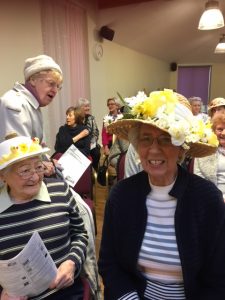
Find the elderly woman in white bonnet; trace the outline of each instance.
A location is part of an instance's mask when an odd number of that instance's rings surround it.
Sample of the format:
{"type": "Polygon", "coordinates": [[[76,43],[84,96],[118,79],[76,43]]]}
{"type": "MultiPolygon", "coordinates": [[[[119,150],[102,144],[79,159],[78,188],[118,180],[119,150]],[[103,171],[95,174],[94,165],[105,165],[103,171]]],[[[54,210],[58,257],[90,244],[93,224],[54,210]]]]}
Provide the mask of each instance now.
{"type": "Polygon", "coordinates": [[[42,162],[41,155],[50,150],[40,146],[38,137],[33,139],[23,136],[18,136],[4,141],[0,145],[0,178],[4,184],[0,189],[0,261],[6,261],[18,255],[24,248],[34,233],[38,232],[52,258],[56,265],[56,272],[47,280],[44,273],[42,277],[37,283],[33,274],[33,279],[36,289],[32,288],[30,284],[23,286],[22,281],[19,287],[15,288],[19,283],[18,275],[15,271],[15,276],[10,275],[10,282],[4,282],[2,273],[0,273],[0,300],[33,299],[50,299],[58,300],[65,299],[69,300],[78,295],[82,298],[83,292],[82,284],[79,275],[85,258],[87,242],[87,234],[75,200],[72,195],[68,186],[65,182],[50,178],[43,178],[45,167],[42,162]],[[17,285],[9,284],[17,281],[17,285]]]}
{"type": "MultiPolygon", "coordinates": [[[[49,105],[55,97],[62,86],[63,77],[61,68],[54,60],[53,58],[47,55],[37,55],[39,56],[32,57],[25,60],[24,69],[24,75],[25,83],[23,84],[16,82],[13,87],[13,88],[6,92],[0,99],[0,109],[1,113],[0,124],[0,140],[4,140],[5,136],[15,131],[20,135],[31,137],[35,136],[39,138],[40,142],[44,144],[46,142],[43,130],[43,122],[42,113],[40,108],[49,105]]],[[[54,173],[54,167],[52,163],[46,163],[45,175],[50,175],[54,173]]]]}
{"type": "Polygon", "coordinates": [[[50,104],[61,88],[62,84],[62,71],[60,67],[50,56],[44,55],[40,55],[35,57],[29,58],[25,61],[24,70],[24,75],[25,83],[23,84],[16,82],[12,89],[6,92],[0,99],[0,109],[1,113],[0,126],[0,139],[3,140],[5,136],[14,131],[16,131],[19,135],[30,136],[34,136],[38,137],[41,143],[44,142],[42,114],[40,108],[50,104]]]}
{"type": "Polygon", "coordinates": [[[210,155],[216,151],[218,143],[215,135],[208,124],[194,118],[190,110],[190,105],[186,98],[169,90],[153,92],[144,100],[132,104],[130,118],[117,121],[108,126],[108,131],[131,141],[139,155],[144,171],[118,182],[111,191],[106,205],[99,259],[99,271],[103,279],[105,289],[104,293],[105,299],[148,299],[175,300],[225,299],[225,274],[224,270],[225,260],[225,209],[222,194],[214,184],[198,176],[191,174],[178,165],[185,155],[200,157],[210,155]]]}

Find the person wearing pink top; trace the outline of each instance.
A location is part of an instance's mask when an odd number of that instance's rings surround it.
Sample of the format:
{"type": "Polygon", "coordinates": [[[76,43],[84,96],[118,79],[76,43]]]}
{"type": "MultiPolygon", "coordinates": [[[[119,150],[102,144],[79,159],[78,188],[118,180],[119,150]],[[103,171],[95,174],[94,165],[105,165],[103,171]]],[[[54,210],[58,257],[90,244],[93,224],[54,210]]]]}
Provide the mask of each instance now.
{"type": "Polygon", "coordinates": [[[118,108],[118,104],[116,98],[111,98],[107,99],[107,106],[109,110],[109,113],[105,116],[103,120],[102,135],[102,142],[104,154],[107,156],[109,155],[109,149],[111,148],[113,140],[113,135],[107,132],[106,128],[109,124],[113,122],[122,116],[118,108]]]}

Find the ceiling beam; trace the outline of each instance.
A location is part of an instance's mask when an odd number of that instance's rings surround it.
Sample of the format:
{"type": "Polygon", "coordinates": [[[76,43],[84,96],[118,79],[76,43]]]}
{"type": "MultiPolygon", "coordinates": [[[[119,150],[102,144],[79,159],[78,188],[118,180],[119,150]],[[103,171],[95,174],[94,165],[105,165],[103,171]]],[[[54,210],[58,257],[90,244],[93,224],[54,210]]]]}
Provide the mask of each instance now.
{"type": "Polygon", "coordinates": [[[137,3],[153,1],[157,1],[155,0],[98,0],[98,7],[99,9],[103,9],[115,7],[128,5],[137,3]]]}

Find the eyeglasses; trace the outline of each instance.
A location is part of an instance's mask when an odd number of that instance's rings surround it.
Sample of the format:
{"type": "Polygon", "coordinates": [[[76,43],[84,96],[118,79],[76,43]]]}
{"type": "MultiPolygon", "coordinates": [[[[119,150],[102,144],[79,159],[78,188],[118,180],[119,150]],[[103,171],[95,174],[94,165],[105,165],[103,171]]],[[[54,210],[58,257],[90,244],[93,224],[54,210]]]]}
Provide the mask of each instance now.
{"type": "Polygon", "coordinates": [[[33,168],[29,165],[24,165],[17,169],[16,173],[23,179],[28,179],[34,175],[34,173],[37,173],[38,175],[42,175],[46,169],[46,168],[42,162],[40,162],[33,168]]]}
{"type": "Polygon", "coordinates": [[[215,129],[216,132],[221,134],[225,129],[225,128],[223,128],[219,127],[215,129]]]}
{"type": "Polygon", "coordinates": [[[53,89],[53,88],[56,89],[57,89],[57,91],[61,90],[62,89],[62,85],[58,84],[55,82],[51,80],[47,79],[43,79],[45,78],[41,79],[44,80],[46,82],[49,87],[53,89]]]}
{"type": "Polygon", "coordinates": [[[166,135],[161,135],[157,137],[154,137],[150,135],[145,135],[147,136],[140,137],[138,141],[138,143],[140,146],[147,147],[152,146],[152,145],[154,142],[156,140],[159,146],[168,146],[172,145],[171,141],[171,137],[166,135]]]}

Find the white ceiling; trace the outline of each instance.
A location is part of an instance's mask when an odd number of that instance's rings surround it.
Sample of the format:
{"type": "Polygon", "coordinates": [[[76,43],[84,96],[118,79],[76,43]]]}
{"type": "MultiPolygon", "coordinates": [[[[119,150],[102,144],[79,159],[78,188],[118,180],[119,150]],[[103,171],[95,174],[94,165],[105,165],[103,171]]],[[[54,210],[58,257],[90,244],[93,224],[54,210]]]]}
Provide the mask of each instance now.
{"type": "MultiPolygon", "coordinates": [[[[225,63],[225,54],[214,54],[214,50],[219,40],[221,34],[225,32],[225,27],[219,29],[207,31],[201,31],[197,29],[199,20],[205,6],[206,0],[149,0],[147,3],[140,0],[139,3],[108,8],[99,10],[98,21],[98,28],[104,26],[108,26],[115,31],[113,42],[117,43],[135,50],[142,53],[152,56],[170,63],[175,62],[179,64],[198,64],[225,63]]],[[[219,0],[220,7],[225,19],[225,0],[219,0]]],[[[111,1],[116,5],[117,0],[111,1]]]]}

